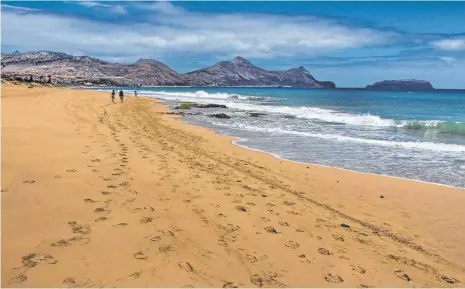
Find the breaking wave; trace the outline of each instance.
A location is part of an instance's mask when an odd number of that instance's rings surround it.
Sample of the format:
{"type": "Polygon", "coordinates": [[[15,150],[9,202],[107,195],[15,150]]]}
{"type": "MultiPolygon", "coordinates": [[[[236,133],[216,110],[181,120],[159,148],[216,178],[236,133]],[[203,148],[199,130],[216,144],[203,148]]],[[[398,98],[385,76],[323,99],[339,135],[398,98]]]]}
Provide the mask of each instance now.
{"type": "Polygon", "coordinates": [[[271,97],[263,96],[249,96],[237,94],[219,93],[208,93],[202,90],[194,92],[177,92],[155,91],[141,91],[140,93],[141,95],[152,96],[168,99],[174,100],[189,101],[196,100],[194,101],[211,100],[258,100],[256,101],[263,100],[268,100],[273,98],[271,97]]]}
{"type": "Polygon", "coordinates": [[[294,106],[262,105],[249,101],[261,101],[272,100],[274,97],[262,96],[250,96],[238,94],[220,93],[209,93],[202,90],[193,92],[178,92],[156,91],[140,91],[140,95],[160,98],[169,100],[188,101],[193,101],[202,103],[211,102],[218,104],[224,104],[230,108],[245,111],[251,111],[272,114],[279,114],[298,118],[323,121],[328,123],[379,127],[394,127],[412,130],[433,130],[438,132],[459,135],[465,135],[465,122],[447,122],[435,120],[400,120],[384,119],[379,116],[370,114],[353,114],[341,112],[335,110],[304,106],[298,107],[294,106]]]}
{"type": "Polygon", "coordinates": [[[465,123],[461,122],[450,122],[430,121],[409,121],[401,125],[403,128],[413,130],[420,130],[425,129],[436,130],[440,132],[458,135],[465,135],[465,123]]]}
{"type": "Polygon", "coordinates": [[[260,132],[289,135],[295,135],[320,138],[321,139],[332,140],[344,142],[351,142],[375,145],[389,147],[399,147],[411,149],[416,149],[440,152],[465,152],[465,146],[461,145],[428,142],[396,141],[381,140],[371,139],[352,137],[340,135],[305,132],[291,130],[287,130],[279,128],[267,128],[250,125],[235,123],[228,124],[217,122],[213,122],[214,125],[251,131],[260,132]]]}

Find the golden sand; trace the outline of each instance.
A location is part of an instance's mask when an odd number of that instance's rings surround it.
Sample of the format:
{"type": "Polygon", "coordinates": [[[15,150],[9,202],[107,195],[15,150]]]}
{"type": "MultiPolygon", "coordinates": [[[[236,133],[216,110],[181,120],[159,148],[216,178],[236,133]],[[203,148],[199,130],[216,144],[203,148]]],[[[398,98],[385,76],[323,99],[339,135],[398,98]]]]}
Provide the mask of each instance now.
{"type": "Polygon", "coordinates": [[[229,139],[206,129],[186,124],[166,114],[166,109],[152,100],[129,97],[125,103],[112,104],[107,93],[48,88],[28,88],[4,85],[2,91],[2,286],[15,287],[191,287],[363,287],[465,287],[465,190],[280,160],[266,154],[234,146],[229,139]]]}

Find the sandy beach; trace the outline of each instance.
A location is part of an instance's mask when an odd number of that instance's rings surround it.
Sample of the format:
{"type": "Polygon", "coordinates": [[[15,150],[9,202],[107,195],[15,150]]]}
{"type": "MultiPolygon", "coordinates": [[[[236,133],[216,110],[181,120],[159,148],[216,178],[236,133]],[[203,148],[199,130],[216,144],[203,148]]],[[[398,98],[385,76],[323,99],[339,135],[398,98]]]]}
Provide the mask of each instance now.
{"type": "Polygon", "coordinates": [[[233,139],[180,121],[154,99],[127,97],[125,103],[111,103],[108,93],[68,89],[14,86],[6,84],[2,86],[1,192],[2,196],[2,287],[465,287],[465,190],[461,189],[281,160],[265,153],[245,149],[231,144],[233,139]]]}

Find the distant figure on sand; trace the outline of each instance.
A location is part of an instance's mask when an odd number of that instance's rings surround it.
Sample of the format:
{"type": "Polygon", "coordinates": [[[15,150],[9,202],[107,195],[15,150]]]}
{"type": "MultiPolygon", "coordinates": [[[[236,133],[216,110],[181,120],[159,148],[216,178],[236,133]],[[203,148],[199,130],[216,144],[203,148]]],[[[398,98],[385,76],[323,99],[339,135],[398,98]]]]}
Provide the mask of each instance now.
{"type": "Polygon", "coordinates": [[[136,98],[138,95],[138,94],[137,90],[134,90],[134,94],[136,98]]]}
{"type": "Polygon", "coordinates": [[[122,90],[120,90],[119,95],[121,102],[122,103],[123,102],[124,94],[122,90]]]}
{"type": "Polygon", "coordinates": [[[115,90],[112,90],[111,97],[112,102],[114,103],[115,101],[115,90]]]}

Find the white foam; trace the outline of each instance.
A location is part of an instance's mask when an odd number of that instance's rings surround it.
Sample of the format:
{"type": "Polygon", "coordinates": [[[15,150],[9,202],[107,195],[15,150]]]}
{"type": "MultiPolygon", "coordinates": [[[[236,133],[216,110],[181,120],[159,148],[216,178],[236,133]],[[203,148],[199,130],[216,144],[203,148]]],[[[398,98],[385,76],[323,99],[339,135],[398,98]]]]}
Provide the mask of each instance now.
{"type": "Polygon", "coordinates": [[[140,91],[141,95],[149,96],[154,96],[159,98],[171,100],[190,101],[215,100],[219,100],[236,99],[244,100],[253,99],[253,96],[246,96],[238,94],[218,93],[208,93],[202,90],[192,92],[177,92],[155,91],[140,91]]]}
{"type": "Polygon", "coordinates": [[[440,152],[465,152],[465,146],[453,144],[448,144],[428,142],[410,142],[392,141],[360,138],[331,134],[314,133],[306,132],[285,130],[278,128],[266,128],[236,123],[230,124],[215,122],[212,123],[215,125],[234,128],[251,131],[283,134],[288,135],[298,135],[342,142],[347,142],[368,144],[387,147],[397,147],[410,149],[425,150],[440,152]]]}
{"type": "MultiPolygon", "coordinates": [[[[260,112],[270,114],[288,115],[303,119],[319,120],[327,122],[361,126],[384,127],[403,127],[410,124],[415,124],[420,125],[425,128],[436,128],[441,121],[435,120],[407,120],[397,121],[390,119],[384,119],[379,116],[370,114],[351,114],[323,108],[303,106],[299,107],[291,106],[263,105],[252,103],[246,100],[262,100],[273,99],[272,97],[256,96],[249,96],[236,94],[220,93],[209,93],[202,90],[192,92],[178,92],[156,91],[139,91],[140,96],[154,97],[167,100],[191,102],[206,103],[212,102],[225,105],[233,109],[248,111],[260,112]]],[[[128,91],[125,93],[132,93],[132,91],[128,91]]]]}
{"type": "MultiPolygon", "coordinates": [[[[253,148],[242,143],[249,140],[242,138],[236,138],[237,140],[230,141],[232,144],[247,149],[267,154],[279,159],[301,164],[308,164],[316,166],[324,167],[353,172],[369,175],[373,175],[391,178],[412,181],[422,183],[430,184],[444,187],[457,188],[463,188],[461,187],[438,183],[430,182],[426,181],[395,176],[385,174],[373,173],[366,172],[354,170],[338,167],[327,165],[320,164],[316,163],[311,163],[298,161],[285,158],[278,154],[272,153],[258,149],[253,148]]],[[[462,167],[465,168],[465,166],[462,167]]]]}

